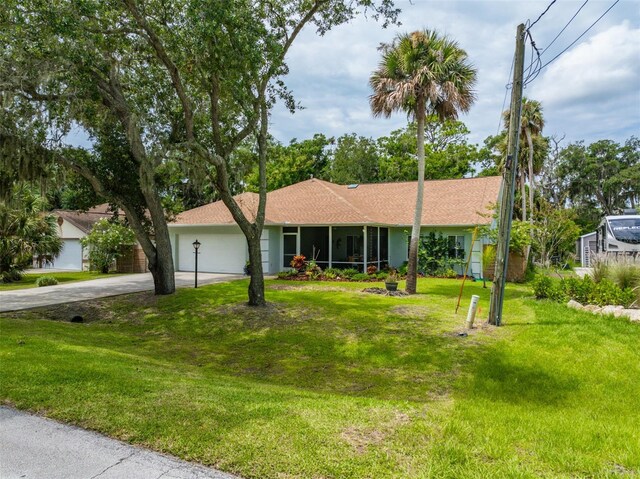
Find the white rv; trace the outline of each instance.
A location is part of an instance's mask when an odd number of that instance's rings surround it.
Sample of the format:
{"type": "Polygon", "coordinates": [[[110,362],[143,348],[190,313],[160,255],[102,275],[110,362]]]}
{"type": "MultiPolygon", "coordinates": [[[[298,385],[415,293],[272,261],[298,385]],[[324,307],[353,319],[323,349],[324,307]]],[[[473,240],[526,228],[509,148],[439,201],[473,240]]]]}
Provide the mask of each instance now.
{"type": "Polygon", "coordinates": [[[603,252],[617,254],[629,254],[636,255],[640,254],[640,215],[634,210],[625,210],[628,214],[612,216],[606,216],[601,223],[597,230],[597,252],[603,252]]]}

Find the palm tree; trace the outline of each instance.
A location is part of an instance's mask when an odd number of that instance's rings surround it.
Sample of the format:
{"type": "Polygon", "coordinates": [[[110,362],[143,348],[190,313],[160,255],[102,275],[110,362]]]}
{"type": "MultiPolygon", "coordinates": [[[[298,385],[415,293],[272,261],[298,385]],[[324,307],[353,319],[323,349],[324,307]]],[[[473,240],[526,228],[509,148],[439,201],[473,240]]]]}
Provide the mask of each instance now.
{"type": "Polygon", "coordinates": [[[390,117],[393,112],[402,110],[417,122],[417,144],[418,176],[416,206],[410,244],[406,292],[416,293],[418,247],[423,206],[425,161],[424,150],[425,120],[428,114],[435,114],[441,120],[449,118],[457,118],[459,112],[467,112],[476,98],[473,90],[476,80],[476,71],[468,61],[467,54],[456,42],[429,30],[423,30],[397,36],[391,44],[382,45],[382,58],[378,67],[371,75],[370,82],[373,92],[369,100],[374,116],[390,117]]]}
{"type": "Polygon", "coordinates": [[[45,255],[56,257],[62,249],[62,241],[58,236],[56,218],[42,213],[44,202],[43,198],[35,194],[28,186],[18,185],[11,188],[11,193],[7,199],[0,199],[0,282],[9,282],[20,279],[22,271],[27,268],[34,256],[45,255]]]}
{"type": "MultiPolygon", "coordinates": [[[[519,178],[522,198],[522,220],[526,222],[527,216],[525,176],[528,176],[529,184],[529,221],[533,224],[533,216],[536,166],[534,159],[534,154],[538,148],[535,148],[541,143],[537,140],[535,145],[533,141],[538,139],[544,127],[544,120],[541,103],[539,101],[523,98],[522,101],[520,137],[527,141],[527,167],[528,175],[524,174],[524,165],[520,165],[521,171],[519,178]]],[[[505,128],[509,130],[509,111],[504,112],[505,128]]]]}

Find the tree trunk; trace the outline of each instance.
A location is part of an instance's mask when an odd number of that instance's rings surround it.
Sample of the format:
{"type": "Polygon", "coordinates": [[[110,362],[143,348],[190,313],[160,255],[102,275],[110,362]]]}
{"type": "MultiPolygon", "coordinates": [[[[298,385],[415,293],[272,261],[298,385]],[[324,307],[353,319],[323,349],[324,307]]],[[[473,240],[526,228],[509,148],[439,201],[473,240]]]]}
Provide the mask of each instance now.
{"type": "Polygon", "coordinates": [[[156,245],[156,254],[151,258],[148,257],[149,263],[149,269],[152,275],[154,282],[154,291],[156,295],[165,295],[175,293],[175,275],[171,249],[170,245],[166,247],[163,241],[163,245],[156,245]]]}
{"type": "Polygon", "coordinates": [[[247,238],[247,242],[249,251],[250,265],[250,282],[248,290],[248,304],[251,306],[266,306],[266,301],[264,291],[264,280],[262,262],[260,232],[257,234],[247,238]]]}
{"type": "Polygon", "coordinates": [[[169,231],[164,211],[155,180],[155,169],[151,160],[146,156],[145,161],[140,164],[140,185],[150,217],[153,223],[153,228],[155,244],[155,253],[153,261],[149,258],[149,267],[154,280],[155,295],[167,295],[175,292],[175,275],[169,231]]]}
{"type": "Polygon", "coordinates": [[[172,252],[168,229],[164,215],[157,224],[154,220],[155,244],[150,239],[149,234],[136,214],[136,210],[129,205],[125,204],[119,204],[127,216],[130,225],[136,235],[136,238],[140,244],[145,254],[154,282],[154,291],[156,295],[163,295],[175,293],[175,275],[172,252]]]}
{"type": "Polygon", "coordinates": [[[156,295],[163,295],[175,293],[175,274],[172,251],[169,232],[164,215],[161,220],[156,221],[154,217],[155,247],[155,267],[151,268],[151,262],[149,262],[149,268],[152,274],[154,281],[154,289],[156,295]]]}
{"type": "Polygon", "coordinates": [[[406,293],[415,294],[417,290],[417,279],[418,251],[422,216],[424,191],[425,162],[424,145],[425,115],[425,102],[424,98],[418,98],[416,109],[417,131],[417,147],[418,173],[416,205],[410,243],[406,284],[406,293]]]}

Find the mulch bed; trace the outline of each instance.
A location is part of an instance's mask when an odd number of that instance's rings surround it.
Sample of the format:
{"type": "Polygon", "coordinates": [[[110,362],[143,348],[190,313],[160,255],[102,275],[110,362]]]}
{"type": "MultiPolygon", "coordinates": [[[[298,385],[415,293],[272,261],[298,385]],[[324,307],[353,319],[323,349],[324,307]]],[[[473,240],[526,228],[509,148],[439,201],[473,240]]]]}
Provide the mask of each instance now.
{"type": "Polygon", "coordinates": [[[373,288],[366,288],[361,291],[365,293],[383,295],[388,296],[399,297],[410,296],[406,291],[388,291],[383,288],[371,287],[373,288]]]}

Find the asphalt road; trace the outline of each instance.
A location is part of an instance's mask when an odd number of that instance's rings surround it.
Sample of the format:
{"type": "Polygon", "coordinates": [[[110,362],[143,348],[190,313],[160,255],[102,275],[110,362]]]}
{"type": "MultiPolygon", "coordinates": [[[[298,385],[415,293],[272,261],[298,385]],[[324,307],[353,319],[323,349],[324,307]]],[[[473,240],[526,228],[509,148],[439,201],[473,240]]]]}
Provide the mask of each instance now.
{"type": "MultiPolygon", "coordinates": [[[[152,277],[150,273],[124,275],[59,285],[0,292],[0,312],[7,312],[45,306],[60,304],[131,293],[153,290],[154,286],[152,277]]],[[[242,275],[206,273],[198,273],[198,284],[202,285],[242,278],[242,275]]],[[[176,287],[194,287],[194,272],[175,272],[176,287]]]]}
{"type": "Polygon", "coordinates": [[[237,477],[197,464],[190,463],[140,448],[103,436],[99,434],[5,407],[0,407],[0,478],[5,479],[185,479],[238,479],[237,477]]]}

